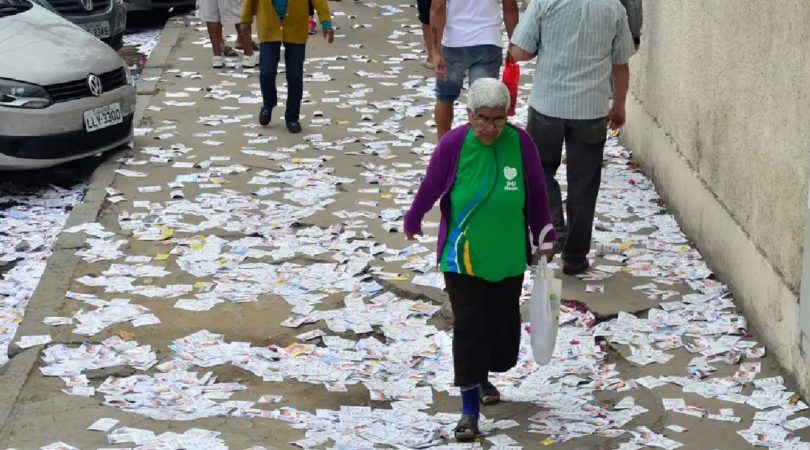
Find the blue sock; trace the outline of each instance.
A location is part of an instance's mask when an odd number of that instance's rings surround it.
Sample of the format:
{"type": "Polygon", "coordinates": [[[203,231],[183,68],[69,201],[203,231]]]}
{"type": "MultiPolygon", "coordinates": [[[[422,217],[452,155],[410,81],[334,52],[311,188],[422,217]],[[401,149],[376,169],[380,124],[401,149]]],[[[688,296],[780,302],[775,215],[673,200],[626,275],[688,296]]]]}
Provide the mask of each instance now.
{"type": "Polygon", "coordinates": [[[480,388],[477,384],[475,387],[461,391],[462,403],[462,415],[472,415],[479,418],[480,406],[479,402],[480,398],[480,388]]]}

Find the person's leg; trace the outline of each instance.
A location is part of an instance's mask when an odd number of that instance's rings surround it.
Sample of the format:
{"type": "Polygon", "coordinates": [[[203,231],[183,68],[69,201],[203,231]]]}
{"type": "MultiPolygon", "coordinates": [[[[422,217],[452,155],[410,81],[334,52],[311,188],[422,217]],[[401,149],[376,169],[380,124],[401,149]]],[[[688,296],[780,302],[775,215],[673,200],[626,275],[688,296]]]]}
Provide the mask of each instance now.
{"type": "Polygon", "coordinates": [[[285,116],[288,128],[291,132],[300,132],[300,123],[299,125],[301,103],[303,96],[303,87],[304,65],[306,44],[294,44],[284,42],[287,88],[287,102],[285,116]],[[298,128],[296,131],[292,128],[298,128]],[[297,126],[292,124],[298,124],[297,126]]]}
{"type": "Polygon", "coordinates": [[[445,64],[447,78],[443,80],[437,78],[436,83],[436,91],[437,101],[435,107],[434,116],[437,129],[437,143],[451,129],[453,120],[454,104],[460,95],[463,84],[465,74],[469,66],[468,61],[464,59],[465,54],[463,48],[458,48],[442,47],[441,51],[445,64]]]}
{"type": "Polygon", "coordinates": [[[222,24],[219,22],[206,22],[208,32],[212,45],[213,56],[222,56],[222,45],[223,41],[222,36],[222,24]]]}
{"type": "Polygon", "coordinates": [[[215,59],[222,56],[222,34],[221,19],[218,0],[199,0],[196,15],[197,18],[206,22],[207,31],[211,42],[213,55],[215,59]]]}
{"type": "Polygon", "coordinates": [[[469,68],[469,83],[471,84],[480,78],[499,78],[500,70],[503,60],[503,51],[501,47],[490,45],[481,45],[468,48],[468,50],[471,54],[472,63],[469,68]]]}
{"type": "Polygon", "coordinates": [[[259,78],[263,101],[263,106],[260,115],[260,124],[265,125],[269,122],[272,109],[277,103],[277,97],[276,78],[280,56],[281,46],[281,42],[264,42],[260,44],[259,63],[259,78]]]}
{"type": "Polygon", "coordinates": [[[431,68],[432,68],[433,56],[432,33],[429,25],[431,2],[431,0],[417,0],[418,17],[421,24],[423,41],[426,52],[426,57],[425,66],[431,68]]]}
{"type": "Polygon", "coordinates": [[[251,56],[254,54],[252,37],[246,27],[242,27],[241,24],[236,24],[235,26],[237,34],[237,40],[243,51],[245,56],[251,56]]]}
{"type": "Polygon", "coordinates": [[[559,244],[564,245],[566,233],[565,220],[563,212],[561,192],[559,184],[555,178],[558,169],[561,163],[563,143],[565,138],[565,120],[554,118],[543,115],[529,107],[527,130],[538,149],[545,177],[545,182],[548,194],[549,205],[552,216],[553,224],[557,233],[559,244]]]}
{"type": "Polygon", "coordinates": [[[429,68],[433,68],[432,64],[433,62],[433,47],[431,42],[432,40],[432,32],[430,26],[426,24],[421,25],[423,41],[426,51],[426,59],[424,65],[429,68]]]}
{"type": "Polygon", "coordinates": [[[488,283],[486,303],[490,334],[490,361],[489,372],[506,372],[515,366],[518,360],[521,334],[521,321],[519,301],[521,297],[524,273],[517,276],[510,277],[495,283],[488,283]]]}
{"type": "Polygon", "coordinates": [[[453,349],[454,385],[462,389],[462,419],[456,427],[456,438],[471,439],[478,433],[477,422],[479,412],[480,384],[486,379],[490,353],[488,349],[489,337],[487,331],[488,322],[486,314],[484,280],[475,277],[446,272],[444,278],[453,313],[453,349]]]}
{"type": "Polygon", "coordinates": [[[434,117],[437,128],[437,142],[440,142],[445,134],[451,130],[454,111],[454,101],[448,100],[437,99],[434,111],[434,117]]]}
{"type": "Polygon", "coordinates": [[[567,194],[568,234],[562,256],[568,273],[576,273],[587,267],[587,255],[590,250],[594,213],[600,185],[603,152],[607,130],[607,118],[591,120],[566,120],[566,154],[568,189],[567,194]]]}

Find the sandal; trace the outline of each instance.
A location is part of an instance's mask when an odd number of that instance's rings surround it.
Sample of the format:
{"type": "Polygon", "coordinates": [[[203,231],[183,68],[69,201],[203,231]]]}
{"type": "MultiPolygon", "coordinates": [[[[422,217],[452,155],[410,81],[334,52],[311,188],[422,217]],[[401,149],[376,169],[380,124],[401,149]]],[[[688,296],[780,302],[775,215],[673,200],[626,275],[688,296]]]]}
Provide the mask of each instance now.
{"type": "Polygon", "coordinates": [[[472,442],[480,434],[478,426],[478,418],[472,415],[462,415],[454,430],[455,439],[460,442],[472,442]]]}
{"type": "Polygon", "coordinates": [[[228,57],[235,57],[239,55],[238,52],[231,47],[226,45],[222,48],[222,52],[223,56],[228,57]]]}
{"type": "Polygon", "coordinates": [[[482,405],[493,405],[498,403],[501,401],[500,394],[496,387],[491,383],[488,380],[480,385],[480,390],[481,394],[480,401],[482,405]]]}

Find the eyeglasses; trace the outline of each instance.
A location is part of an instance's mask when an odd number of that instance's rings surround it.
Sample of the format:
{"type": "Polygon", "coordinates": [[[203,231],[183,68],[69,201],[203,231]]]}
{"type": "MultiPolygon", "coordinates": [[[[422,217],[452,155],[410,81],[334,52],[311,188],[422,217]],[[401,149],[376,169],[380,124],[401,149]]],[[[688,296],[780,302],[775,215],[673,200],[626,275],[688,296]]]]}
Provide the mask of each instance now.
{"type": "Polygon", "coordinates": [[[473,111],[468,109],[468,113],[469,112],[475,124],[484,127],[488,125],[492,125],[496,128],[500,128],[504,126],[507,122],[507,117],[489,117],[480,115],[473,111]]]}

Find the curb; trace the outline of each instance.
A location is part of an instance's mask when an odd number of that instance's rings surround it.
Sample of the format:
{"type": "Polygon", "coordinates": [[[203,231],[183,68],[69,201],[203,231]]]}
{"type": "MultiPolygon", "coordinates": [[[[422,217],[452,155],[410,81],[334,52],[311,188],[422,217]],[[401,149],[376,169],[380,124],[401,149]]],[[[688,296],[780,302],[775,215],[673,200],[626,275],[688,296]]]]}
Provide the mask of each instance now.
{"type": "MultiPolygon", "coordinates": [[[[19,335],[38,334],[46,334],[51,330],[40,322],[44,316],[56,315],[79,260],[75,255],[75,251],[85,245],[80,235],[60,234],[55,243],[53,253],[47,262],[45,272],[48,277],[48,282],[44,282],[44,275],[33,294],[26,309],[24,319],[16,333],[9,351],[11,359],[0,371],[0,436],[5,426],[25,382],[37,362],[42,345],[19,351],[13,344],[19,335]]],[[[106,188],[111,185],[115,177],[115,171],[122,165],[118,161],[120,153],[110,152],[89,178],[84,198],[80,204],[75,205],[66,219],[65,228],[83,223],[96,221],[106,198],[106,188]]],[[[179,32],[185,25],[176,23],[169,18],[156,45],[149,57],[142,73],[148,76],[161,76],[171,51],[177,43],[179,32]]],[[[156,82],[138,82],[134,124],[140,124],[145,111],[156,91],[156,82]]]]}

